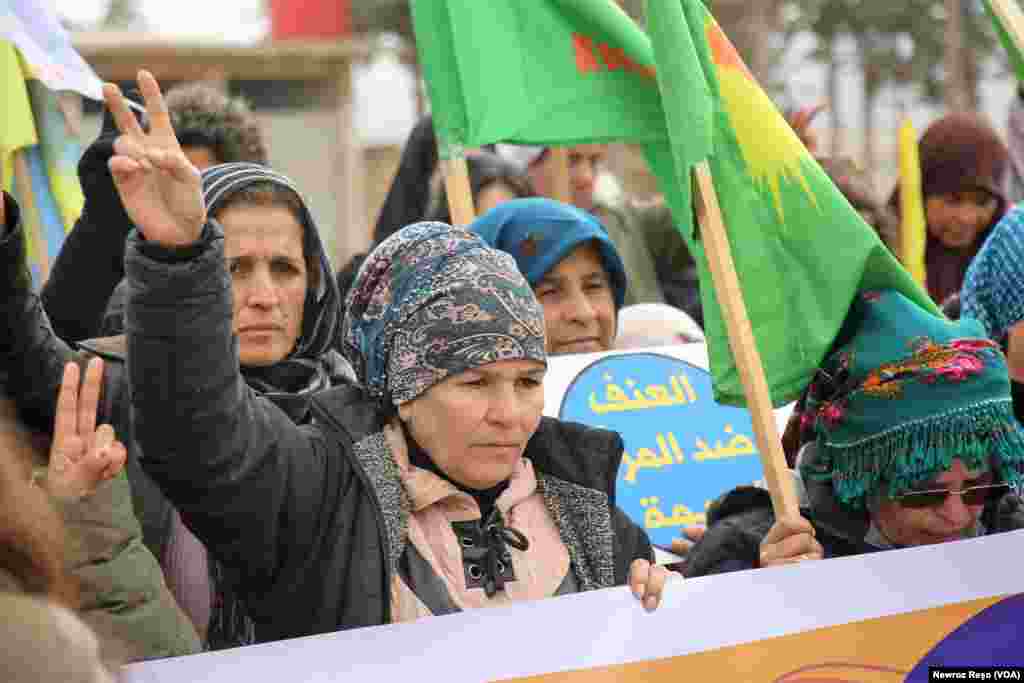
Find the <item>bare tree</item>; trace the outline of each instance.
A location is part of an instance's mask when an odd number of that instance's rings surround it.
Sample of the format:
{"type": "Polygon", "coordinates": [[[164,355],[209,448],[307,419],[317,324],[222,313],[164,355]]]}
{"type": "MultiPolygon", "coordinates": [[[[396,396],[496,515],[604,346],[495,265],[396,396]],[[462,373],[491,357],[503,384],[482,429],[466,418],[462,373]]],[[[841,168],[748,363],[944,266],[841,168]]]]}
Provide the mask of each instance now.
{"type": "Polygon", "coordinates": [[[970,108],[971,100],[966,70],[967,64],[965,57],[963,37],[963,11],[962,0],[945,0],[944,63],[945,78],[944,97],[946,107],[952,111],[963,111],[970,108]]]}
{"type": "Polygon", "coordinates": [[[768,87],[774,82],[775,69],[780,57],[780,52],[776,46],[773,38],[781,33],[783,0],[715,0],[706,3],[716,19],[730,38],[754,75],[763,86],[768,87]]]}
{"type": "Polygon", "coordinates": [[[839,48],[838,39],[834,38],[823,46],[828,56],[826,63],[827,69],[827,89],[829,101],[829,114],[832,128],[831,132],[830,155],[835,158],[839,158],[843,155],[845,138],[845,125],[842,119],[842,89],[840,81],[843,63],[839,48]]]}
{"type": "Polygon", "coordinates": [[[103,29],[113,29],[136,28],[144,25],[144,18],[141,11],[139,0],[109,0],[108,8],[100,24],[103,29]]]}

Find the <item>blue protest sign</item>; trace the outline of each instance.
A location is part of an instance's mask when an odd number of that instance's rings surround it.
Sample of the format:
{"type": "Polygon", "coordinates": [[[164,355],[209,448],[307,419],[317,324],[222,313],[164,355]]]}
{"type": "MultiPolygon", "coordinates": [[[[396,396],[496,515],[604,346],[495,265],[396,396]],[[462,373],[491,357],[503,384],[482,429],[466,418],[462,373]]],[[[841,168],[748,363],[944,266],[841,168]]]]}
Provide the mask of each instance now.
{"type": "Polygon", "coordinates": [[[655,544],[668,546],[683,527],[704,523],[706,506],[722,493],[738,485],[753,483],[764,476],[748,410],[719,405],[713,399],[710,373],[671,355],[644,352],[602,357],[580,371],[564,393],[558,417],[616,431],[623,436],[625,451],[617,482],[617,504],[646,531],[655,544]]]}

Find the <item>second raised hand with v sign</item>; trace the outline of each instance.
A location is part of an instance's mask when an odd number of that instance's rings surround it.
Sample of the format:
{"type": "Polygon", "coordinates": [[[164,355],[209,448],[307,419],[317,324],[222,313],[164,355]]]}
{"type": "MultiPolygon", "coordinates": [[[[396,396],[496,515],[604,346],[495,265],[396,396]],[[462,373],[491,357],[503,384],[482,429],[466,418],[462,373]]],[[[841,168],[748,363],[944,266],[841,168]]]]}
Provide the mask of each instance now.
{"type": "Polygon", "coordinates": [[[51,495],[61,500],[75,500],[92,495],[99,484],[118,475],[126,462],[127,452],[123,444],[117,440],[113,428],[108,424],[96,426],[103,373],[103,361],[97,357],[90,360],[83,377],[79,366],[73,362],[66,364],[58,398],[53,437],[46,480],[46,488],[51,495]]]}
{"type": "Polygon", "coordinates": [[[144,99],[149,122],[149,132],[144,131],[128,107],[127,100],[116,85],[107,83],[103,88],[104,98],[121,134],[114,143],[114,155],[109,162],[111,173],[121,199],[130,218],[146,239],[165,247],[178,248],[190,245],[199,238],[207,216],[202,196],[199,171],[185,157],[176,138],[160,88],[154,77],[148,71],[139,71],[138,84],[144,99]]]}

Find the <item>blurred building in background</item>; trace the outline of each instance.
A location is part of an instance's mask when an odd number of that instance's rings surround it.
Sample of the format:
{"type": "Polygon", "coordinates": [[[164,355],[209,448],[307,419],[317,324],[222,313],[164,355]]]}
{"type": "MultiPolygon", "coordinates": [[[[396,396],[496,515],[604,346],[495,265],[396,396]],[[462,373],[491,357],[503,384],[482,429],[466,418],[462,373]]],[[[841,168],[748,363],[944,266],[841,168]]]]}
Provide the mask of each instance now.
{"type": "MultiPolygon", "coordinates": [[[[272,166],[294,178],[305,193],[329,244],[334,263],[341,264],[368,245],[371,227],[390,183],[404,140],[418,115],[417,78],[409,64],[414,53],[394,35],[372,40],[349,35],[347,3],[336,0],[271,0],[270,5],[270,36],[264,41],[248,44],[147,33],[143,31],[75,31],[74,45],[101,78],[131,87],[137,68],[149,68],[166,89],[184,81],[205,81],[247,100],[265,128],[272,166]]],[[[100,124],[100,103],[87,103],[81,139],[87,144],[96,135],[100,124]]]]}
{"type": "MultiPolygon", "coordinates": [[[[172,24],[164,0],[88,0],[108,4],[126,17],[127,33],[95,32],[76,33],[76,45],[103,78],[127,82],[141,65],[149,67],[168,86],[182,80],[201,79],[215,81],[231,93],[245,96],[266,127],[272,164],[298,181],[323,227],[338,263],[365,247],[409,129],[426,106],[416,67],[407,0],[235,0],[213,7],[220,15],[195,26],[194,33],[217,37],[200,39],[151,35],[145,30],[172,24]],[[154,21],[140,20],[140,11],[154,21]]],[[[919,84],[891,82],[876,89],[868,108],[865,64],[853,35],[838,34],[823,57],[821,31],[799,17],[811,17],[812,0],[712,0],[711,7],[780,106],[788,109],[830,99],[831,109],[813,124],[823,154],[834,153],[867,166],[877,196],[886,196],[896,180],[896,133],[902,116],[910,115],[919,131],[942,112],[941,100],[924,98],[919,84]]],[[[1000,130],[1005,130],[1006,110],[1016,82],[990,60],[977,82],[975,106],[1000,130]]],[[[627,193],[647,198],[658,191],[637,149],[613,144],[607,162],[627,193]]],[[[87,142],[98,126],[98,104],[88,105],[83,141],[87,142]]],[[[642,21],[643,0],[618,0],[630,14],[642,21]]],[[[915,0],[919,5],[942,4],[939,0],[915,0]]],[[[56,0],[79,6],[87,0],[56,0]]],[[[972,3],[962,0],[966,12],[972,3]]]]}

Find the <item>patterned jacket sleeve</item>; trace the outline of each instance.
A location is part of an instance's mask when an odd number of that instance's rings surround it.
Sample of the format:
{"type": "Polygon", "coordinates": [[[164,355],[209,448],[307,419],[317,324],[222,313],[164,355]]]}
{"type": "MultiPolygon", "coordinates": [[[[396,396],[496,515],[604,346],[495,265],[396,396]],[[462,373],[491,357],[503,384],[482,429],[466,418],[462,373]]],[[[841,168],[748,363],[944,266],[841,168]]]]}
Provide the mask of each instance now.
{"type": "Polygon", "coordinates": [[[1012,326],[1024,319],[1024,208],[1017,208],[1010,211],[997,225],[968,269],[961,292],[961,317],[971,317],[982,323],[989,337],[1001,342],[1012,326]]]}

